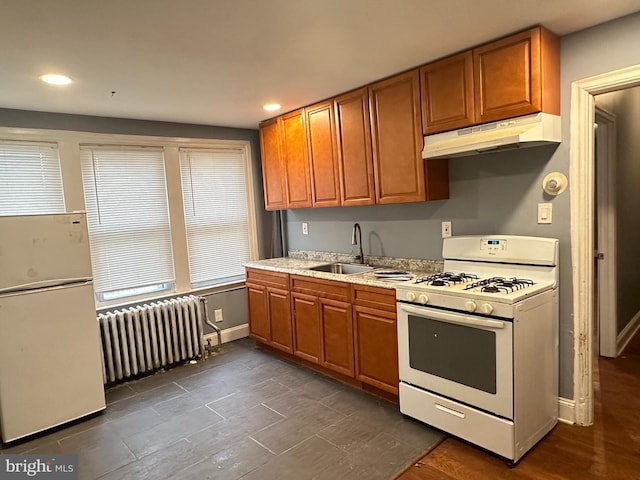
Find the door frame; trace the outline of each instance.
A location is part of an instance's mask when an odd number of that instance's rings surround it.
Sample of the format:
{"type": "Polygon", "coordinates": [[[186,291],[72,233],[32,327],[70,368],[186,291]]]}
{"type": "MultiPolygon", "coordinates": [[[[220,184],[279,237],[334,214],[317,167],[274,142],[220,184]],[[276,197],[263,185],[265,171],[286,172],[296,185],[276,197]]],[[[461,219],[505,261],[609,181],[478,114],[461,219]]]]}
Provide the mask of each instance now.
{"type": "Polygon", "coordinates": [[[571,229],[574,330],[574,386],[575,418],[576,424],[587,425],[593,424],[594,408],[593,363],[594,285],[594,188],[595,163],[594,158],[594,133],[593,124],[595,113],[594,95],[640,85],[640,64],[573,82],[571,86],[570,143],[570,175],[572,186],[570,190],[571,216],[571,229]]]}
{"type": "Polygon", "coordinates": [[[617,339],[617,277],[616,226],[616,175],[615,171],[616,139],[616,116],[600,107],[596,106],[595,111],[597,143],[595,153],[595,169],[597,178],[596,187],[596,205],[598,252],[603,254],[603,258],[597,260],[596,282],[597,286],[597,324],[599,355],[609,357],[614,357],[618,356],[617,339]]]}

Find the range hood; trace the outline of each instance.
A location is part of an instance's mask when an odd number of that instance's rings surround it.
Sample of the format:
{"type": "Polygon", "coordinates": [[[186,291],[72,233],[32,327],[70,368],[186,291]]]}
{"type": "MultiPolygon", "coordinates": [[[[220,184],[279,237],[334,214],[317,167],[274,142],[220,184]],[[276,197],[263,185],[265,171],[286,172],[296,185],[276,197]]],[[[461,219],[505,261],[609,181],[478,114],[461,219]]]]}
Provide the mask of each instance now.
{"type": "Polygon", "coordinates": [[[543,113],[537,113],[510,119],[469,127],[463,129],[425,136],[422,155],[423,159],[434,158],[448,158],[466,156],[493,151],[529,147],[561,142],[561,120],[559,116],[543,113]]]}

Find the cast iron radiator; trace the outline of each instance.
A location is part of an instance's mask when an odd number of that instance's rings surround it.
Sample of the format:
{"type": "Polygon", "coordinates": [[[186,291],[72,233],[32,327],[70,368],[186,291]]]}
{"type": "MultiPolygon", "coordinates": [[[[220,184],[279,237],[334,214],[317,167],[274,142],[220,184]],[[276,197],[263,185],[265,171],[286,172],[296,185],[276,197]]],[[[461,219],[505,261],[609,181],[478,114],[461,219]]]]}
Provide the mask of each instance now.
{"type": "Polygon", "coordinates": [[[98,318],[103,368],[103,378],[106,385],[149,373],[164,367],[202,356],[204,352],[203,338],[204,298],[190,295],[99,314],[98,318]]]}

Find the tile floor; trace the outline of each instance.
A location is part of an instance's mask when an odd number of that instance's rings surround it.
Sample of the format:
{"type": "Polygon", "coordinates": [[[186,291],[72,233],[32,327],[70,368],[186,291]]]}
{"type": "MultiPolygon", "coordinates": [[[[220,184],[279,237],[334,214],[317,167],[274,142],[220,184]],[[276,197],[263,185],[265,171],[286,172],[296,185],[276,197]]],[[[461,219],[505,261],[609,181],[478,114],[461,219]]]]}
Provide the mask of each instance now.
{"type": "Polygon", "coordinates": [[[209,479],[297,479],[391,479],[442,439],[443,435],[415,421],[403,418],[396,405],[283,360],[256,348],[251,340],[243,339],[223,345],[222,353],[195,364],[189,364],[107,389],[107,412],[88,420],[0,451],[0,453],[78,453],[80,479],[116,480],[209,479]]]}

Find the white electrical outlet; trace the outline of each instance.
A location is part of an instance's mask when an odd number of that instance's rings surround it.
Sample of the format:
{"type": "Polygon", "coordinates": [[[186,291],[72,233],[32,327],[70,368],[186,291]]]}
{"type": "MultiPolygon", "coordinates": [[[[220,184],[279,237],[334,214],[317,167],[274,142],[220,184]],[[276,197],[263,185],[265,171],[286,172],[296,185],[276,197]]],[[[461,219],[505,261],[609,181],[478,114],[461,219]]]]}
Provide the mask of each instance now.
{"type": "Polygon", "coordinates": [[[218,322],[222,322],[223,320],[223,318],[222,309],[215,309],[214,312],[215,321],[218,322]]]}
{"type": "Polygon", "coordinates": [[[308,235],[308,224],[307,222],[303,222],[302,225],[302,231],[303,235],[308,235]]]}
{"type": "Polygon", "coordinates": [[[448,238],[452,236],[452,228],[451,221],[445,221],[441,223],[442,234],[442,238],[448,238]]]}

